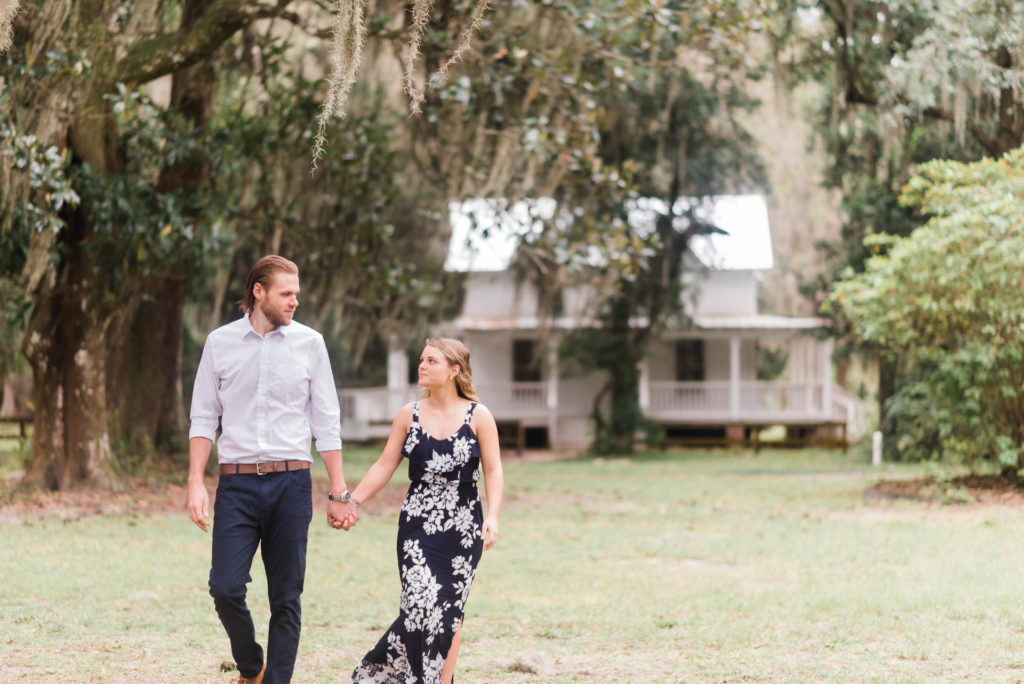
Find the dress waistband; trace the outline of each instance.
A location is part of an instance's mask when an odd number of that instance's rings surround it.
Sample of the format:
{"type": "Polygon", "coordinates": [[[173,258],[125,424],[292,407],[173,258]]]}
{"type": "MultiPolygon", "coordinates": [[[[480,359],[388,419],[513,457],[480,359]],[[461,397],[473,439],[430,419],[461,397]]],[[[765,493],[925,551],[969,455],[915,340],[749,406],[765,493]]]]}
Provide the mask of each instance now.
{"type": "Polygon", "coordinates": [[[453,487],[468,486],[473,486],[477,485],[477,481],[463,481],[459,480],[455,481],[435,481],[419,479],[415,479],[410,482],[414,485],[453,487]]]}

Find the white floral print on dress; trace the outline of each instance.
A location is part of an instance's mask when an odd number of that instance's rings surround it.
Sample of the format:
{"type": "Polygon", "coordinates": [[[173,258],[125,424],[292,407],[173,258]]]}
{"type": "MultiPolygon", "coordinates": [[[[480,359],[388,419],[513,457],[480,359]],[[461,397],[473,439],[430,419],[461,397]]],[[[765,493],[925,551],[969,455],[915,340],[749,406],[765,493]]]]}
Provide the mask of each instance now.
{"type": "Polygon", "coordinates": [[[478,483],[480,476],[480,450],[471,423],[475,403],[470,406],[463,425],[455,434],[444,440],[433,438],[419,425],[418,403],[413,405],[413,417],[403,450],[408,459],[411,484],[399,517],[399,567],[402,586],[399,616],[355,670],[351,681],[357,684],[439,684],[441,672],[454,635],[462,623],[468,598],[482,550],[481,526],[483,519],[478,483]]]}

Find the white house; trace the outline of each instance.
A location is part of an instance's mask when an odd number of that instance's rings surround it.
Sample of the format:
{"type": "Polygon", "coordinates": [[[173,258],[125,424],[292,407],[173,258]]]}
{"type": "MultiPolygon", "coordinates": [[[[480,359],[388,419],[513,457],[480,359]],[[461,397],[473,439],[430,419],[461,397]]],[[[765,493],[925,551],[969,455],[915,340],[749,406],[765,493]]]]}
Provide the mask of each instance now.
{"type": "MultiPolygon", "coordinates": [[[[647,416],[664,427],[669,436],[736,442],[756,438],[761,427],[781,425],[793,434],[831,435],[841,441],[858,434],[862,412],[861,402],[833,383],[831,339],[819,339],[807,334],[824,325],[823,320],[759,314],[757,303],[759,275],[773,266],[770,230],[763,196],[721,196],[694,210],[699,217],[727,233],[692,238],[689,277],[695,296],[686,301],[693,326],[668,332],[653,345],[640,370],[640,403],[647,416]],[[757,379],[758,348],[770,348],[786,363],[778,379],[757,379]]],[[[493,412],[508,442],[555,448],[583,448],[589,443],[591,406],[604,381],[599,372],[567,372],[557,350],[565,332],[594,322],[589,314],[594,300],[584,287],[565,291],[558,316],[542,321],[535,286],[508,267],[521,235],[533,230],[531,213],[522,203],[505,212],[492,212],[481,201],[451,205],[452,236],[446,269],[467,272],[465,300],[459,316],[438,326],[437,333],[462,338],[471,351],[474,377],[481,398],[493,412]],[[477,230],[470,230],[470,213],[476,218],[477,230]],[[480,224],[487,224],[487,238],[481,237],[480,224]]],[[[408,386],[408,362],[404,350],[395,349],[389,354],[388,387],[341,391],[344,435],[354,439],[384,436],[399,406],[419,395],[415,386],[408,386]]],[[[653,199],[632,208],[630,222],[638,230],[649,229],[657,212],[664,210],[653,199]]],[[[532,215],[552,219],[553,203],[532,204],[532,215]]]]}

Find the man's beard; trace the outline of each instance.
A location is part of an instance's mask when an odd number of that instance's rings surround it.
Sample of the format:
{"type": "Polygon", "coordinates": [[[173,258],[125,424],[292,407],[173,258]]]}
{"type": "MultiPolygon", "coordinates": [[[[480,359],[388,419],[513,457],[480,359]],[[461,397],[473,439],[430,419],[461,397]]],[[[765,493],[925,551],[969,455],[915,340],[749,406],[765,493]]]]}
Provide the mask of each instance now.
{"type": "Polygon", "coordinates": [[[287,326],[291,322],[284,315],[276,311],[264,309],[263,313],[266,319],[276,328],[287,326]]]}

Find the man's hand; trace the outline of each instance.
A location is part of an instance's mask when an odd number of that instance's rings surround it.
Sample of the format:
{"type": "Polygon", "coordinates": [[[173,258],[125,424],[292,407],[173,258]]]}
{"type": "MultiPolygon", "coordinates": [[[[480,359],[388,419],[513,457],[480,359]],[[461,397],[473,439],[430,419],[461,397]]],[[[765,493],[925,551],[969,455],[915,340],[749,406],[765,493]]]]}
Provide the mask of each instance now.
{"type": "Polygon", "coordinates": [[[348,515],[342,522],[341,527],[346,531],[355,526],[359,518],[358,507],[351,503],[351,511],[348,515]]]}
{"type": "Polygon", "coordinates": [[[186,506],[190,518],[199,528],[205,532],[209,530],[209,496],[204,483],[200,480],[194,480],[190,479],[188,483],[187,498],[186,506]]]}
{"type": "Polygon", "coordinates": [[[344,503],[329,500],[327,510],[327,521],[329,525],[335,529],[343,529],[347,531],[357,522],[359,517],[356,505],[352,502],[344,503]]]}

